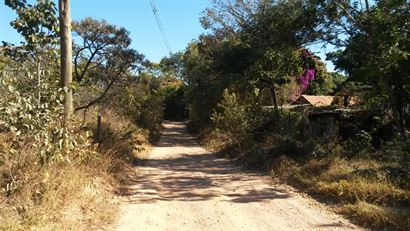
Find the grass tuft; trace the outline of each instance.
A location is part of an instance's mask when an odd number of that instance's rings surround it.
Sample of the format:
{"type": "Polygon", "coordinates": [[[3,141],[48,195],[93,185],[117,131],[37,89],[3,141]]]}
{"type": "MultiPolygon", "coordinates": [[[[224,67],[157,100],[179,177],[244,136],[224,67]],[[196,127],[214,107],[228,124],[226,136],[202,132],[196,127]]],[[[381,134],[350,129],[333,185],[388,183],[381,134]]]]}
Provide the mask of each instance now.
{"type": "Polygon", "coordinates": [[[376,228],[385,227],[389,229],[405,230],[410,230],[410,212],[408,208],[397,208],[381,206],[369,203],[363,201],[359,201],[359,202],[352,204],[345,205],[342,209],[341,212],[348,216],[351,219],[355,221],[366,225],[369,227],[376,228]]]}

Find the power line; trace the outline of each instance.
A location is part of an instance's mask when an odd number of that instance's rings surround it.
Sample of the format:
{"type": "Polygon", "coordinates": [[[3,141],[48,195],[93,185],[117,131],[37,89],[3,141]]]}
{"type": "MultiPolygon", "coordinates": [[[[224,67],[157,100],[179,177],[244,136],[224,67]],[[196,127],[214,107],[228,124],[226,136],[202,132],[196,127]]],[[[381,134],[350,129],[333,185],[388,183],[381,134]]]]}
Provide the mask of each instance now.
{"type": "Polygon", "coordinates": [[[156,21],[162,37],[165,45],[170,55],[171,53],[172,55],[172,51],[165,33],[165,31],[162,24],[156,7],[155,2],[154,0],[150,0],[150,4],[156,21]]]}
{"type": "Polygon", "coordinates": [[[158,13],[154,0],[150,0],[150,4],[154,14],[156,21],[162,37],[165,45],[169,52],[170,53],[172,53],[170,46],[168,41],[160,19],[158,13]]]}
{"type": "MultiPolygon", "coordinates": [[[[154,26],[151,20],[149,15],[148,15],[147,11],[144,10],[144,13],[150,25],[150,27],[152,30],[159,45],[162,49],[165,54],[167,54],[167,49],[164,44],[160,41],[157,31],[154,26]]],[[[144,6],[145,8],[145,5],[144,6]]]]}
{"type": "Polygon", "coordinates": [[[155,1],[153,0],[152,1],[155,11],[155,14],[157,19],[159,23],[159,25],[164,36],[169,52],[172,53],[172,51],[168,40],[164,29],[163,25],[161,21],[157,10],[156,9],[155,1]]]}

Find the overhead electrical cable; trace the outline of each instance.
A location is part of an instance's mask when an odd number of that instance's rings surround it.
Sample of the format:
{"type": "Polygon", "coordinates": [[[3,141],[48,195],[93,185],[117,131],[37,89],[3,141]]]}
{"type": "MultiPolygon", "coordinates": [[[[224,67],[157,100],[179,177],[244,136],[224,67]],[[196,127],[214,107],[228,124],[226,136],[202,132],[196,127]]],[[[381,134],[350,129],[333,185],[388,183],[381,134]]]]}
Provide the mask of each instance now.
{"type": "Polygon", "coordinates": [[[166,56],[167,50],[167,49],[164,44],[160,41],[157,30],[155,28],[152,21],[151,22],[150,16],[146,13],[148,12],[144,10],[145,15],[150,25],[150,27],[152,30],[158,43],[160,47],[162,47],[163,50],[166,56]]]}
{"type": "Polygon", "coordinates": [[[167,38],[162,24],[160,19],[156,5],[154,0],[150,0],[150,4],[154,14],[154,16],[156,20],[158,27],[160,31],[165,45],[169,52],[170,53],[172,52],[167,38]]]}
{"type": "Polygon", "coordinates": [[[156,21],[165,45],[170,55],[171,53],[172,55],[172,51],[167,38],[166,35],[165,31],[160,19],[156,5],[154,0],[150,0],[150,4],[156,21]]]}

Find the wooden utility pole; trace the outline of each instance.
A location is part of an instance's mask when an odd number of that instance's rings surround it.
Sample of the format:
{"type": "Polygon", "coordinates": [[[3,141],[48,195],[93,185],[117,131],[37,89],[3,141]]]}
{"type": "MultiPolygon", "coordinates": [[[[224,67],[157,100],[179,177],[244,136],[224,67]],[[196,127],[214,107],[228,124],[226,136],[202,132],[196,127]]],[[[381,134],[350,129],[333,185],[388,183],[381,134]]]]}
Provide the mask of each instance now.
{"type": "Polygon", "coordinates": [[[72,81],[72,42],[71,25],[70,4],[70,0],[59,0],[59,12],[60,34],[61,58],[61,84],[63,88],[65,93],[64,102],[64,126],[67,127],[69,122],[70,117],[73,110],[73,106],[72,91],[70,85],[72,81]]]}

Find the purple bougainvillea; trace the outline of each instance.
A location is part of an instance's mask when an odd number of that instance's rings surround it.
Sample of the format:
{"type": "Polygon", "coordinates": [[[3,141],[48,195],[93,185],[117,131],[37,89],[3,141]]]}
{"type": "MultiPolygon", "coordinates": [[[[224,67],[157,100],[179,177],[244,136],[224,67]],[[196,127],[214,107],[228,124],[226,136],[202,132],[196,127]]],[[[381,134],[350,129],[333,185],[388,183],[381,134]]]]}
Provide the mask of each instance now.
{"type": "Polygon", "coordinates": [[[302,93],[306,91],[309,86],[310,82],[314,80],[316,72],[314,58],[313,60],[314,54],[307,49],[303,49],[301,53],[301,59],[305,66],[305,70],[303,74],[299,76],[300,89],[300,93],[302,93]]]}
{"type": "Polygon", "coordinates": [[[308,88],[309,84],[315,77],[315,73],[316,73],[314,68],[307,68],[305,71],[299,78],[301,89],[302,94],[308,88]]]}
{"type": "Polygon", "coordinates": [[[306,91],[313,80],[315,79],[317,71],[316,70],[316,66],[314,56],[315,58],[314,53],[313,53],[306,49],[302,49],[301,52],[300,56],[302,60],[301,60],[303,64],[304,70],[303,75],[302,73],[299,77],[299,83],[300,87],[296,91],[291,100],[293,102],[299,99],[302,94],[306,91]]]}

